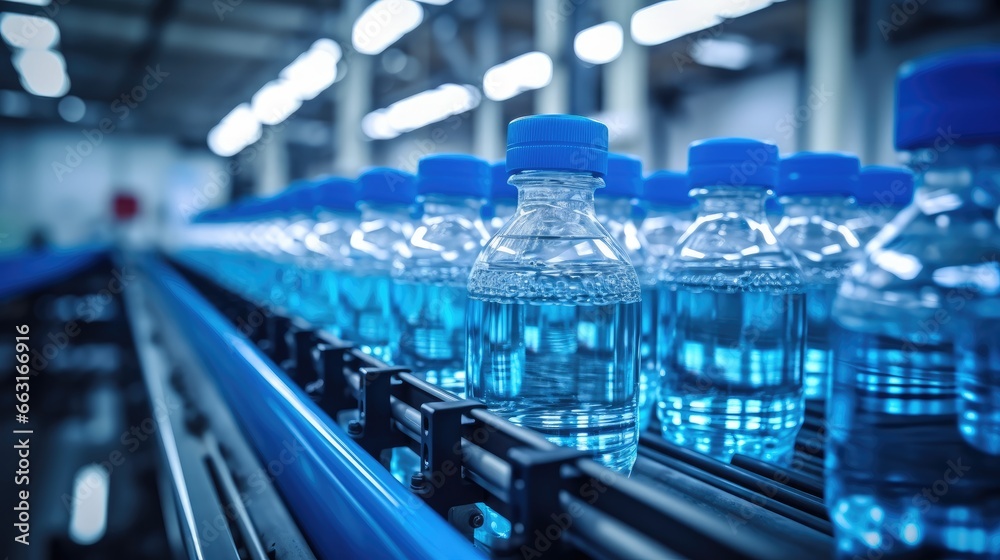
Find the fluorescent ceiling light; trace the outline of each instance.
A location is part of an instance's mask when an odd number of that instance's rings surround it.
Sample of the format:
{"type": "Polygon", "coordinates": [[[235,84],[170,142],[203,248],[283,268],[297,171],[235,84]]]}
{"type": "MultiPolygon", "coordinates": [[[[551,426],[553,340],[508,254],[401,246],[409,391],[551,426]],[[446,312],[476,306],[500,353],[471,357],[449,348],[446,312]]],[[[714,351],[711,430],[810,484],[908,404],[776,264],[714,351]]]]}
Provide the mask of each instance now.
{"type": "Polygon", "coordinates": [[[387,107],[368,114],[362,120],[362,130],[370,139],[390,139],[399,135],[471,110],[479,105],[482,96],[474,86],[448,83],[432,90],[425,91],[399,101],[387,107]]]}
{"type": "Polygon", "coordinates": [[[371,139],[382,140],[394,138],[401,134],[390,125],[385,109],[382,109],[372,112],[364,116],[361,121],[362,132],[371,139]]]}
{"type": "Polygon", "coordinates": [[[418,3],[411,0],[376,0],[362,13],[354,24],[352,32],[352,44],[357,51],[363,54],[375,55],[380,53],[393,44],[406,34],[416,28],[423,21],[423,9],[418,3]]]}
{"type": "Polygon", "coordinates": [[[749,66],[753,59],[753,51],[752,46],[743,41],[723,39],[705,39],[696,42],[691,51],[691,55],[694,61],[702,65],[722,68],[732,70],[742,70],[749,66]]]}
{"type": "Polygon", "coordinates": [[[104,536],[107,526],[107,517],[109,494],[109,475],[104,468],[96,464],[90,464],[79,469],[74,480],[68,531],[70,539],[74,542],[81,545],[90,545],[96,543],[104,536]]]}
{"type": "Polygon", "coordinates": [[[324,38],[317,41],[307,50],[280,72],[280,77],[265,84],[252,98],[250,104],[244,103],[237,107],[224,118],[208,134],[207,142],[210,149],[219,156],[226,157],[234,155],[261,137],[263,124],[274,125],[281,123],[301,107],[303,101],[310,100],[333,84],[337,76],[337,64],[342,56],[342,48],[333,40],[324,38]]]}
{"type": "Polygon", "coordinates": [[[713,26],[723,21],[717,14],[717,2],[713,0],[667,0],[636,11],[631,18],[631,34],[636,43],[648,46],[660,44],[713,26]]]}
{"type": "Polygon", "coordinates": [[[624,40],[622,26],[616,22],[610,21],[590,27],[579,32],[574,39],[574,50],[578,58],[592,64],[605,64],[617,59],[622,53],[624,40]]]}
{"type": "Polygon", "coordinates": [[[774,0],[709,0],[717,5],[716,13],[721,17],[730,19],[740,17],[757,11],[767,7],[772,4],[774,0]]]}
{"type": "Polygon", "coordinates": [[[243,103],[235,108],[210,131],[208,138],[208,145],[213,152],[221,156],[226,157],[234,155],[247,146],[257,141],[262,135],[261,124],[254,114],[249,104],[243,103]]]}
{"type": "Polygon", "coordinates": [[[721,23],[723,19],[739,17],[762,9],[772,4],[774,0],[669,0],[660,2],[639,10],[633,14],[630,25],[632,38],[639,44],[649,46],[664,43],[708,28],[721,23]]]}
{"type": "Polygon", "coordinates": [[[46,6],[50,4],[52,0],[9,0],[16,3],[40,6],[46,6]]]}
{"type": "Polygon", "coordinates": [[[59,29],[55,22],[50,19],[31,15],[5,13],[0,15],[0,36],[12,47],[24,49],[50,49],[57,45],[60,37],[59,29]]]}
{"type": "Polygon", "coordinates": [[[508,99],[523,92],[544,87],[551,82],[553,70],[552,60],[548,55],[536,51],[519,56],[489,69],[485,74],[483,84],[483,90],[488,98],[499,101],[508,99]]]}
{"type": "Polygon", "coordinates": [[[61,54],[47,50],[23,50],[15,53],[13,57],[13,64],[20,74],[20,81],[25,90],[32,94],[44,97],[61,97],[68,92],[70,84],[69,79],[66,73],[65,62],[61,54]]]}
{"type": "Polygon", "coordinates": [[[310,100],[329,87],[335,82],[337,75],[337,64],[342,56],[342,51],[337,43],[329,39],[322,39],[315,42],[310,49],[294,60],[291,64],[281,71],[280,75],[288,84],[300,100],[310,100]]]}
{"type": "Polygon", "coordinates": [[[449,4],[452,0],[419,0],[421,3],[440,6],[449,4]]]}
{"type": "Polygon", "coordinates": [[[301,106],[302,102],[298,97],[295,89],[291,87],[286,80],[276,80],[267,83],[256,93],[251,98],[251,109],[255,118],[262,124],[275,125],[281,123],[301,106]]]}

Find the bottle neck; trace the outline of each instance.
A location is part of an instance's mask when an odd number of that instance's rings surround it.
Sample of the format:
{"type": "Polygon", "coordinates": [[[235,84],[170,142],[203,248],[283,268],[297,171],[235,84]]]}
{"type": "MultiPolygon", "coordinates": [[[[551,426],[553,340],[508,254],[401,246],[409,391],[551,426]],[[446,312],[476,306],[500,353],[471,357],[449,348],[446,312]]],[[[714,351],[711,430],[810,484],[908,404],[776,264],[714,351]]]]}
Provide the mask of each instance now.
{"type": "Polygon", "coordinates": [[[542,204],[547,205],[556,205],[594,214],[594,191],[605,184],[602,179],[590,173],[540,170],[522,172],[512,176],[510,181],[518,190],[518,210],[522,211],[528,208],[542,204]]]}
{"type": "Polygon", "coordinates": [[[483,204],[483,200],[474,198],[459,196],[449,195],[427,194],[423,200],[423,212],[425,216],[459,215],[473,219],[478,219],[480,215],[483,204]]]}
{"type": "Polygon", "coordinates": [[[783,215],[789,217],[811,216],[834,217],[846,216],[855,207],[852,200],[849,196],[815,195],[797,194],[789,196],[783,196],[779,198],[783,211],[783,215]]]}
{"type": "Polygon", "coordinates": [[[765,186],[743,186],[739,187],[725,186],[712,186],[694,189],[691,194],[698,202],[697,215],[702,216],[721,213],[738,213],[758,222],[766,222],[765,202],[773,193],[765,186]]]}
{"type": "Polygon", "coordinates": [[[995,212],[1000,205],[1000,145],[988,144],[968,146],[950,145],[942,140],[942,146],[909,152],[907,164],[915,173],[915,184],[914,201],[924,214],[933,214],[956,211],[995,212]]]}

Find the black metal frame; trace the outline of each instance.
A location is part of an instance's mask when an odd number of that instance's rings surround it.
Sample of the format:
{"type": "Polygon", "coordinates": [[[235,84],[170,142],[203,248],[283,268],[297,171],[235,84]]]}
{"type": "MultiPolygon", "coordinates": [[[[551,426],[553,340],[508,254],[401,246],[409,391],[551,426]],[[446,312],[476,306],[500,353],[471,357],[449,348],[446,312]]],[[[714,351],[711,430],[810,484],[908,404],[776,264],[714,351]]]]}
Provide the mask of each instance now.
{"type": "Polygon", "coordinates": [[[415,376],[407,368],[390,367],[349,344],[276,310],[260,308],[189,272],[188,277],[222,309],[262,312],[267,319],[251,336],[333,418],[351,417],[346,430],[365,450],[387,463],[389,449],[406,446],[421,455],[422,471],[411,480],[411,490],[466,535],[481,521],[467,506],[482,501],[510,520],[514,529],[508,548],[489,551],[495,557],[568,557],[629,558],[654,557],[763,558],[821,557],[832,555],[831,529],[818,494],[823,485],[813,474],[789,471],[743,458],[728,465],[671,444],[652,434],[643,434],[639,461],[631,479],[604,468],[575,450],[558,447],[537,434],[489,413],[479,401],[459,398],[415,376]]]}

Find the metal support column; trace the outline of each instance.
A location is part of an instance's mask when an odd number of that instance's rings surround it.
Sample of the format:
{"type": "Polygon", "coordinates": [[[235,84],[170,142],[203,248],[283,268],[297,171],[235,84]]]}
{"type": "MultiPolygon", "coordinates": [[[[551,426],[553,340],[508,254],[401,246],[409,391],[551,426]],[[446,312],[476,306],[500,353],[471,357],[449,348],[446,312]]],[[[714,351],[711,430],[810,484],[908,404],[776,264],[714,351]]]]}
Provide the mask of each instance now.
{"type": "MultiPolygon", "coordinates": [[[[373,69],[374,57],[355,52],[351,45],[344,44],[344,48],[347,77],[340,82],[335,108],[334,138],[336,139],[334,169],[336,173],[352,176],[360,169],[369,165],[371,158],[371,144],[364,136],[360,127],[361,118],[371,110],[371,96],[373,89],[373,69]]],[[[343,6],[341,19],[342,27],[340,37],[351,37],[353,24],[369,2],[365,0],[349,0],[343,6]]]]}
{"type": "Polygon", "coordinates": [[[812,116],[807,126],[808,134],[805,149],[825,151],[846,149],[842,127],[849,109],[853,81],[851,73],[853,43],[852,32],[852,2],[843,2],[824,0],[810,0],[808,6],[807,35],[807,76],[805,100],[812,110],[812,116]]]}
{"type": "Polygon", "coordinates": [[[644,5],[637,0],[620,0],[603,4],[606,18],[621,25],[625,35],[622,54],[619,58],[605,66],[603,74],[603,90],[609,130],[610,148],[615,151],[633,154],[645,161],[651,161],[649,151],[651,134],[648,93],[649,89],[649,72],[648,49],[633,42],[628,36],[632,14],[644,5]]]}
{"type": "Polygon", "coordinates": [[[534,3],[535,40],[538,50],[548,55],[553,61],[553,72],[551,84],[535,92],[535,110],[536,114],[563,113],[568,112],[569,92],[569,69],[565,61],[567,46],[571,38],[568,37],[570,19],[565,12],[567,3],[561,0],[539,0],[534,3]]]}
{"type": "Polygon", "coordinates": [[[255,160],[256,179],[255,192],[259,195],[267,195],[279,192],[289,184],[289,161],[285,136],[286,127],[282,126],[268,127],[263,134],[262,139],[252,147],[258,151],[255,160]]]}
{"type": "MultiPolygon", "coordinates": [[[[473,146],[475,155],[493,162],[504,157],[506,130],[501,103],[489,99],[484,96],[479,106],[473,113],[473,146]]],[[[475,43],[475,57],[478,76],[482,76],[488,68],[496,62],[497,53],[501,52],[497,19],[497,3],[490,2],[486,4],[479,20],[476,24],[475,43]]]]}

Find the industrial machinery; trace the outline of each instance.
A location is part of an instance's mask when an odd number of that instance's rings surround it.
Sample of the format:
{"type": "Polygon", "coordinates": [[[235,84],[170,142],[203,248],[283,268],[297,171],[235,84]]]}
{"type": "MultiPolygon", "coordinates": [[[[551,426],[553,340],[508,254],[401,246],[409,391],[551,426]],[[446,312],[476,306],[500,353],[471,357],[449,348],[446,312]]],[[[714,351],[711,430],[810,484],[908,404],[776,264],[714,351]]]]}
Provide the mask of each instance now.
{"type": "MultiPolygon", "coordinates": [[[[114,257],[95,252],[58,276],[74,278],[46,291],[99,287],[118,276],[128,276],[110,300],[118,304],[118,337],[134,364],[131,383],[144,387],[128,420],[141,424],[144,411],[155,425],[148,444],[140,448],[150,464],[148,481],[118,469],[109,473],[112,491],[122,487],[145,501],[142,515],[128,514],[147,525],[129,540],[109,541],[112,520],[122,519],[110,500],[106,538],[68,552],[51,543],[39,558],[112,557],[127,549],[130,557],[289,559],[382,558],[818,558],[832,555],[831,527],[822,500],[823,411],[810,410],[791,468],[780,468],[738,455],[729,465],[667,443],[652,430],[642,435],[640,454],[631,477],[624,477],[486,411],[480,402],[463,400],[420,379],[419,372],[388,366],[292,316],[245,301],[174,263],[152,254],[114,257]],[[474,545],[473,533],[484,522],[476,503],[484,503],[511,522],[511,536],[488,550],[474,545]],[[423,457],[426,467],[405,486],[392,477],[386,467],[391,448],[408,447],[423,457]],[[151,551],[131,553],[140,536],[151,551]]],[[[4,286],[5,323],[38,321],[38,294],[44,274],[36,273],[21,286],[4,286]]],[[[41,538],[53,543],[67,540],[55,526],[41,538]]],[[[39,402],[55,403],[62,388],[50,394],[37,390],[39,402]]],[[[40,371],[35,378],[45,383],[50,372],[40,371]]],[[[41,511],[53,505],[39,501],[34,507],[41,511]]],[[[58,452],[45,458],[52,466],[58,452]]]]}

